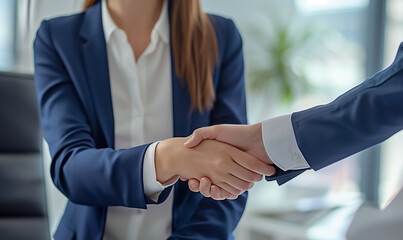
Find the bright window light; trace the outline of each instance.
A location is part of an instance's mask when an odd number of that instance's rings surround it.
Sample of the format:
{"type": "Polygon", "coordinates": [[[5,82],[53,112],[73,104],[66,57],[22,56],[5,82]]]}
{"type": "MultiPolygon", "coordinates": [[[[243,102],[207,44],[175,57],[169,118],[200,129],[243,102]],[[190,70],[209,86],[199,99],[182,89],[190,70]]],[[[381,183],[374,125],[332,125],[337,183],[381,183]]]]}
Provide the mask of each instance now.
{"type": "Polygon", "coordinates": [[[13,11],[13,6],[14,2],[11,0],[1,0],[0,3],[0,69],[4,70],[8,70],[12,66],[13,62],[13,40],[14,42],[13,35],[13,18],[14,20],[13,11]]]}
{"type": "Polygon", "coordinates": [[[359,8],[363,8],[368,6],[369,0],[296,0],[296,6],[299,12],[307,14],[318,13],[326,12],[341,11],[349,10],[359,8]]]}

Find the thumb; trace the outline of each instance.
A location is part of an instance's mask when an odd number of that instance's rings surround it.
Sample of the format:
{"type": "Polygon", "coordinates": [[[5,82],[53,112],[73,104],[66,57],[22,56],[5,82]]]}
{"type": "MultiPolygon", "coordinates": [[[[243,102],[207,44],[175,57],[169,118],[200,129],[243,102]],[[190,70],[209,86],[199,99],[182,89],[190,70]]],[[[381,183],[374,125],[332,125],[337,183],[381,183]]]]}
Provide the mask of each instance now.
{"type": "Polygon", "coordinates": [[[203,128],[202,128],[195,130],[189,139],[184,143],[185,147],[191,148],[196,146],[205,139],[216,139],[216,135],[217,135],[214,127],[205,127],[203,128]]]}
{"type": "Polygon", "coordinates": [[[191,148],[197,146],[203,139],[199,137],[197,137],[198,136],[200,135],[196,135],[195,131],[185,143],[184,142],[185,147],[191,148]]]}

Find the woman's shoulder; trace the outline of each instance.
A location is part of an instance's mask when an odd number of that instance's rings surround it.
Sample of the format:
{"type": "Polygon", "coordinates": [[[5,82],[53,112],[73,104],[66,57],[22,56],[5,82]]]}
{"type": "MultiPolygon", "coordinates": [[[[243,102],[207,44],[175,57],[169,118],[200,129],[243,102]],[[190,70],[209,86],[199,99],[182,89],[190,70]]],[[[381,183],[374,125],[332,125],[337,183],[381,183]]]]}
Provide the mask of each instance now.
{"type": "Polygon", "coordinates": [[[233,32],[238,32],[237,28],[233,20],[229,18],[222,16],[217,15],[208,13],[208,15],[216,31],[220,32],[224,32],[228,33],[233,32]]]}
{"type": "Polygon", "coordinates": [[[70,33],[77,32],[77,29],[79,29],[83,20],[84,12],[80,12],[80,13],[73,14],[71,15],[61,16],[43,20],[38,30],[39,31],[44,31],[59,32],[70,33]]]}
{"type": "Polygon", "coordinates": [[[220,52],[223,50],[236,48],[240,46],[242,46],[242,39],[240,34],[236,25],[232,19],[217,15],[213,14],[208,14],[216,33],[218,45],[220,52]]]}

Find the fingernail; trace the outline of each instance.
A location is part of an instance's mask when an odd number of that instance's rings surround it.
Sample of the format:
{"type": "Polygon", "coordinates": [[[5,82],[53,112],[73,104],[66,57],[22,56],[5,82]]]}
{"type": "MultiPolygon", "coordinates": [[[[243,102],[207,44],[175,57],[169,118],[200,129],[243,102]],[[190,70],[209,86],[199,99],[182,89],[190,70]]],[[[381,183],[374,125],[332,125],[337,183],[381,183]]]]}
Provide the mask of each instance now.
{"type": "Polygon", "coordinates": [[[196,188],[197,186],[197,184],[193,181],[189,181],[189,183],[192,188],[196,188]]]}
{"type": "Polygon", "coordinates": [[[191,139],[192,141],[194,137],[193,136],[193,135],[183,144],[186,145],[190,142],[191,142],[191,139]]]}

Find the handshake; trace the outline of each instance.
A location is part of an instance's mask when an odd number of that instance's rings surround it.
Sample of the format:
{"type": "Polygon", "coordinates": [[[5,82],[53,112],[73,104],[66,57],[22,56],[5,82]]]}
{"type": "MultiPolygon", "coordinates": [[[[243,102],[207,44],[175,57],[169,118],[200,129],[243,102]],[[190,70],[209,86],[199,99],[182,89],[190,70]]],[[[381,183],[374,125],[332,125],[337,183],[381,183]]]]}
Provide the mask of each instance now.
{"type": "Polygon", "coordinates": [[[270,176],[275,174],[275,169],[272,162],[268,156],[264,147],[261,128],[261,123],[251,125],[220,125],[202,128],[195,131],[192,135],[187,138],[173,138],[162,141],[157,145],[155,152],[155,165],[157,180],[164,185],[168,185],[176,182],[179,178],[184,181],[188,180],[189,189],[195,192],[201,192],[204,196],[212,198],[216,200],[235,199],[239,195],[253,187],[254,183],[261,180],[264,175],[270,176]]]}

